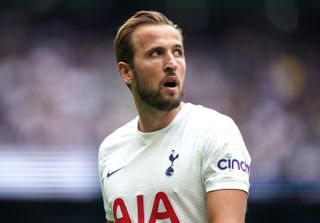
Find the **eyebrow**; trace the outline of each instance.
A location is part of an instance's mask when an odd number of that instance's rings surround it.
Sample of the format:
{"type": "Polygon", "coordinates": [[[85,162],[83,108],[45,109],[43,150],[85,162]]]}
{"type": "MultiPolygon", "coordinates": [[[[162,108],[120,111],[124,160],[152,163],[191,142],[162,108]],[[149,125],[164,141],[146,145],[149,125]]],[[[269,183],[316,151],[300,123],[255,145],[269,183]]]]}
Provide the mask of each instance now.
{"type": "Polygon", "coordinates": [[[179,44],[175,44],[174,47],[175,48],[179,48],[183,49],[184,48],[183,45],[179,44]]]}
{"type": "MultiPolygon", "coordinates": [[[[165,47],[157,46],[155,47],[153,47],[147,50],[144,54],[145,55],[147,55],[151,52],[157,50],[163,50],[164,48],[165,47]]],[[[183,45],[179,44],[175,44],[175,46],[174,44],[172,48],[175,49],[179,48],[177,49],[182,49],[182,50],[184,49],[183,45]]]]}

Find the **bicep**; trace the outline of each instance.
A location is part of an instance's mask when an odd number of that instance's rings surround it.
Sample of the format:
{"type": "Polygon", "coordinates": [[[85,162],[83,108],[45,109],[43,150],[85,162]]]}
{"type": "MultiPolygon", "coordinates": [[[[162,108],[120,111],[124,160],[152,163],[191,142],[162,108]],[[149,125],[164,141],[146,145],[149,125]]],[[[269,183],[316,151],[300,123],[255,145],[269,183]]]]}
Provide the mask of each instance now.
{"type": "Polygon", "coordinates": [[[207,193],[207,206],[208,216],[209,222],[220,223],[244,223],[247,203],[248,194],[245,191],[233,189],[222,189],[224,190],[211,191],[207,193]]]}

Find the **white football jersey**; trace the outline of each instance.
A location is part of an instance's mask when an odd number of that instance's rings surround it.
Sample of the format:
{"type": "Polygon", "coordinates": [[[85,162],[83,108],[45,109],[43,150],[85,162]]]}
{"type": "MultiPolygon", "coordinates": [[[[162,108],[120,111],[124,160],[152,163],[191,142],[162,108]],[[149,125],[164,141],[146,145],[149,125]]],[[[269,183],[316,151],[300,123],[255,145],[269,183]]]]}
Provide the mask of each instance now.
{"type": "Polygon", "coordinates": [[[236,124],[230,118],[211,109],[189,103],[183,103],[180,111],[171,123],[163,129],[149,133],[143,133],[138,130],[138,117],[109,135],[100,146],[99,157],[99,166],[100,180],[106,217],[110,221],[129,223],[181,222],[207,222],[206,197],[206,192],[222,189],[238,189],[248,192],[250,186],[249,181],[250,165],[251,159],[236,124]]]}

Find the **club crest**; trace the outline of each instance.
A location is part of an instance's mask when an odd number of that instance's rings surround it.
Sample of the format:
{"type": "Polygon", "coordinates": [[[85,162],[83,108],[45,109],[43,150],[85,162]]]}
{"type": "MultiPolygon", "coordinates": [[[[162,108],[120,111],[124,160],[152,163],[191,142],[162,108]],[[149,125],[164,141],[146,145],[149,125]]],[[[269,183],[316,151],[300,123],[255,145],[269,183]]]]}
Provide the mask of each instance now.
{"type": "Polygon", "coordinates": [[[167,176],[172,176],[174,172],[173,165],[174,167],[174,162],[178,157],[179,159],[179,154],[175,155],[175,150],[172,150],[171,155],[170,153],[169,159],[171,162],[171,164],[167,169],[165,173],[167,176]]]}

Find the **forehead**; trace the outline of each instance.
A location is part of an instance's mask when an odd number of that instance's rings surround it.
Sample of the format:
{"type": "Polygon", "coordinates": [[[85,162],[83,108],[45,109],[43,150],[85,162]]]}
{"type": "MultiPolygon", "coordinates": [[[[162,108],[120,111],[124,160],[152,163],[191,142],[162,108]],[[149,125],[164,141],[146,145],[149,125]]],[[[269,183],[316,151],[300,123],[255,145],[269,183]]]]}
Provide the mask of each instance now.
{"type": "Polygon", "coordinates": [[[132,42],[134,47],[136,51],[142,50],[146,50],[153,47],[164,47],[172,45],[183,45],[182,36],[180,32],[172,26],[163,24],[159,25],[160,24],[147,24],[145,25],[141,25],[136,28],[132,34],[132,42]]]}

